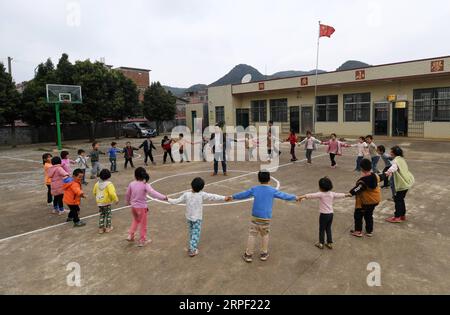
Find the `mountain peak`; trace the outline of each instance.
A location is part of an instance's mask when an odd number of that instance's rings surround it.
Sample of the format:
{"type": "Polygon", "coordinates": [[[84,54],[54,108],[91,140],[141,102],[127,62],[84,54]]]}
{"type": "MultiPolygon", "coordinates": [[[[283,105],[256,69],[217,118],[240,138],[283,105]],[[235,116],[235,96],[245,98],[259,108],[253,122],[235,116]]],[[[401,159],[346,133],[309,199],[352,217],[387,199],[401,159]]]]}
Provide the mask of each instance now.
{"type": "MultiPolygon", "coordinates": [[[[249,73],[252,77],[250,82],[256,82],[271,79],[278,79],[292,77],[315,75],[316,70],[305,71],[291,70],[277,72],[271,75],[264,75],[255,68],[246,64],[238,64],[231,69],[226,75],[209,85],[210,87],[234,84],[240,84],[243,78],[249,73]]],[[[175,96],[183,96],[185,92],[195,92],[207,88],[208,86],[203,84],[197,84],[187,88],[174,88],[165,86],[166,90],[170,90],[175,96]]],[[[335,70],[338,71],[343,71],[369,67],[372,65],[356,60],[348,60],[335,70]]],[[[325,73],[327,71],[318,70],[318,74],[325,73]]]]}
{"type": "Polygon", "coordinates": [[[212,87],[217,86],[233,84],[237,84],[241,83],[242,79],[245,75],[250,74],[252,78],[251,82],[264,80],[267,78],[262,74],[258,70],[251,66],[246,64],[239,64],[234,67],[230,72],[220,79],[209,85],[212,87]]]}
{"type": "Polygon", "coordinates": [[[368,64],[360,61],[354,60],[349,60],[344,63],[338,68],[335,70],[338,71],[352,70],[354,69],[370,67],[371,65],[368,64]]]}
{"type": "Polygon", "coordinates": [[[188,88],[187,88],[185,92],[197,92],[202,90],[206,90],[208,87],[207,85],[203,84],[196,84],[192,86],[188,88]]]}

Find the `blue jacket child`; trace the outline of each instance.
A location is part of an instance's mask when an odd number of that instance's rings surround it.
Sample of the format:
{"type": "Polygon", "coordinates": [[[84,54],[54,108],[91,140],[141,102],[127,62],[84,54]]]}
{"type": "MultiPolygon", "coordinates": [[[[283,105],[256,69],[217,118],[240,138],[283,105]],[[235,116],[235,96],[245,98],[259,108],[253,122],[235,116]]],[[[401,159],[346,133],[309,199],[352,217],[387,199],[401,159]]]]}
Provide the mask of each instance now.
{"type": "Polygon", "coordinates": [[[253,261],[254,248],[257,235],[260,234],[262,238],[262,244],[260,258],[262,261],[266,261],[269,255],[268,251],[270,224],[272,218],[273,202],[274,199],[279,199],[289,201],[299,201],[300,199],[294,195],[289,194],[279,191],[275,188],[268,185],[271,177],[269,171],[262,171],[258,173],[258,178],[261,185],[253,187],[246,191],[232,195],[232,200],[241,200],[253,197],[254,201],[252,211],[252,219],[249,231],[247,249],[243,257],[244,260],[249,263],[253,261]]]}
{"type": "Polygon", "coordinates": [[[107,152],[111,164],[110,171],[115,173],[116,171],[117,173],[117,153],[122,153],[122,150],[116,148],[117,143],[112,141],[111,146],[107,152]]]}

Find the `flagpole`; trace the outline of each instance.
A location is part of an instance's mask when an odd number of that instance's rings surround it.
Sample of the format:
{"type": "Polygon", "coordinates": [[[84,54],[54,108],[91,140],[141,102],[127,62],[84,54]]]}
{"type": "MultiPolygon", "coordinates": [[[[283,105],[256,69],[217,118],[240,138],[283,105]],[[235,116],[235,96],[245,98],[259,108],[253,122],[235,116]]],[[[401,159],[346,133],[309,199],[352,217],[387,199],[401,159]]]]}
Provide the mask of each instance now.
{"type": "Polygon", "coordinates": [[[320,29],[321,21],[319,21],[319,27],[317,45],[317,53],[316,60],[315,79],[315,87],[314,102],[313,117],[314,117],[313,122],[314,130],[315,128],[315,119],[317,103],[317,99],[318,79],[318,69],[319,61],[320,41],[320,29]]]}

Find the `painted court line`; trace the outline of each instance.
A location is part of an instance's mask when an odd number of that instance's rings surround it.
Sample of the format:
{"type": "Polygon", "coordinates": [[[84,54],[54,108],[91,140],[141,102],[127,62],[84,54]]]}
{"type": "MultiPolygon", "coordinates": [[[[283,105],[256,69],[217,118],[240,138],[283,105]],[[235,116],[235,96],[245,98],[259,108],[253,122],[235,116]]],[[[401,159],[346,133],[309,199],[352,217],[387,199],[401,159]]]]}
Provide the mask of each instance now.
{"type": "MultiPolygon", "coordinates": [[[[211,171],[199,171],[195,172],[191,172],[171,175],[164,177],[153,182],[150,184],[152,185],[158,182],[166,180],[175,177],[189,175],[195,175],[205,173],[211,173],[211,171]]],[[[234,204],[242,203],[247,202],[254,199],[252,197],[251,199],[239,200],[223,203],[204,204],[204,207],[208,207],[220,205],[224,206],[228,206],[234,204]]],[[[244,176],[242,175],[210,183],[205,185],[206,188],[208,186],[220,184],[227,181],[231,179],[235,179],[239,177],[244,176]]],[[[147,196],[148,199],[154,201],[164,204],[171,205],[169,202],[156,199],[147,196]]],[[[172,197],[187,192],[191,191],[191,189],[186,189],[188,190],[167,195],[167,197],[172,197]]],[[[271,179],[277,184],[276,189],[278,190],[281,185],[280,181],[271,175],[271,179]]],[[[245,176],[249,175],[254,173],[240,170],[229,170],[229,172],[233,172],[246,173],[245,176]]],[[[173,206],[186,206],[186,204],[177,204],[173,206]]]]}
{"type": "MultiPolygon", "coordinates": [[[[21,237],[30,235],[49,230],[57,227],[64,226],[71,222],[64,222],[58,224],[39,229],[8,237],[0,239],[0,243],[3,242],[21,237]]],[[[251,175],[257,174],[259,171],[254,172],[250,172],[243,175],[238,176],[229,178],[219,181],[205,185],[205,187],[212,184],[217,183],[225,182],[236,179],[251,175]]],[[[301,163],[307,161],[304,159],[299,161],[287,163],[279,166],[268,169],[269,171],[274,169],[292,165],[297,163],[301,163]]],[[[80,218],[82,220],[100,216],[99,213],[80,218]]],[[[114,212],[130,208],[132,206],[125,206],[113,210],[110,212],[114,212]]],[[[166,196],[172,196],[180,194],[191,190],[186,190],[181,192],[173,193],[166,196]]],[[[322,154],[312,157],[315,159],[320,157],[327,156],[327,154],[322,154]]],[[[191,172],[196,174],[199,172],[191,172]]]]}
{"type": "Polygon", "coordinates": [[[29,174],[39,174],[43,172],[41,171],[24,171],[20,172],[12,172],[0,173],[0,177],[2,175],[12,175],[29,174]]]}
{"type": "Polygon", "coordinates": [[[43,162],[41,161],[32,160],[28,159],[25,159],[13,157],[4,156],[0,156],[0,158],[8,159],[13,160],[23,161],[28,162],[38,163],[40,164],[43,162]]]}
{"type": "MultiPolygon", "coordinates": [[[[4,241],[5,241],[29,235],[34,234],[48,230],[58,227],[66,225],[71,222],[64,222],[58,224],[35,230],[20,234],[12,236],[2,239],[0,239],[0,243],[4,241]]],[[[94,217],[99,216],[99,214],[95,214],[81,218],[79,219],[88,219],[94,217]]],[[[125,209],[130,207],[131,206],[127,206],[119,208],[110,211],[113,212],[125,209]]]]}
{"type": "MultiPolygon", "coordinates": [[[[205,185],[205,187],[215,184],[229,181],[245,177],[251,175],[255,175],[259,173],[259,171],[253,171],[255,172],[250,172],[245,174],[234,177],[232,177],[219,181],[211,183],[205,185]]],[[[307,159],[303,159],[295,162],[292,162],[277,166],[270,168],[267,169],[269,172],[275,169],[300,163],[307,161],[307,159]]],[[[190,191],[190,189],[186,190],[168,195],[166,196],[172,196],[182,194],[182,193],[190,191]]],[[[315,156],[314,155],[313,159],[325,156],[328,156],[328,154],[323,154],[315,156]]],[[[189,173],[185,173],[186,175],[193,174],[197,174],[200,172],[193,172],[189,173]]],[[[169,177],[165,177],[168,178],[174,177],[178,176],[178,174],[174,174],[169,177]]],[[[160,181],[163,179],[159,179],[151,183],[155,183],[160,181]]],[[[151,200],[156,200],[152,198],[151,200]]]]}
{"type": "Polygon", "coordinates": [[[429,163],[434,164],[450,164],[450,162],[437,161],[423,160],[407,159],[406,158],[407,163],[408,161],[413,162],[429,163]]]}

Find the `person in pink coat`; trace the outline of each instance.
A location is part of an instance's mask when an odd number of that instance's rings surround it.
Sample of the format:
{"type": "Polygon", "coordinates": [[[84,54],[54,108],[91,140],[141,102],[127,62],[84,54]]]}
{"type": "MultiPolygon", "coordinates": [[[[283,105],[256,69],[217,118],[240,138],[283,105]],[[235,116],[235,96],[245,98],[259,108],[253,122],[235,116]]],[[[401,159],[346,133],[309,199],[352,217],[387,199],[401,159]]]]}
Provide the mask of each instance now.
{"type": "Polygon", "coordinates": [[[72,170],[71,165],[77,164],[76,163],[76,162],[70,159],[69,156],[69,152],[67,151],[62,151],[61,154],[61,161],[62,161],[61,165],[66,172],[70,174],[72,174],[72,170]]]}
{"type": "Polygon", "coordinates": [[[318,199],[319,201],[319,209],[320,213],[319,222],[319,242],[315,246],[320,249],[324,249],[324,245],[329,249],[333,249],[332,229],[331,229],[333,221],[334,215],[333,202],[334,204],[335,199],[343,198],[353,196],[349,193],[337,193],[332,191],[333,187],[333,183],[328,177],[324,177],[319,180],[319,187],[320,191],[316,193],[308,194],[299,197],[301,201],[305,200],[318,199]],[[325,245],[325,233],[327,238],[327,242],[325,245]]]}
{"type": "Polygon", "coordinates": [[[61,164],[61,158],[56,156],[52,158],[51,162],[52,166],[48,169],[47,174],[51,182],[51,193],[54,198],[54,208],[53,213],[57,214],[62,215],[67,212],[64,208],[63,203],[64,192],[63,188],[64,184],[63,180],[70,176],[63,168],[61,164]]]}
{"type": "Polygon", "coordinates": [[[127,241],[131,242],[135,242],[135,234],[138,228],[140,229],[140,239],[138,243],[139,248],[147,244],[147,215],[148,211],[147,200],[147,195],[159,200],[167,201],[168,200],[167,196],[161,194],[153,189],[148,183],[150,177],[144,168],[140,167],[135,170],[135,180],[129,184],[126,195],[126,204],[131,205],[132,209],[133,220],[128,235],[127,241]]]}
{"type": "Polygon", "coordinates": [[[345,143],[338,140],[337,141],[337,136],[334,132],[331,136],[329,141],[324,142],[320,143],[323,145],[327,145],[328,146],[327,153],[329,154],[331,162],[331,168],[336,168],[337,164],[335,160],[336,155],[341,157],[342,153],[342,148],[346,147],[350,147],[352,146],[345,143]]]}

